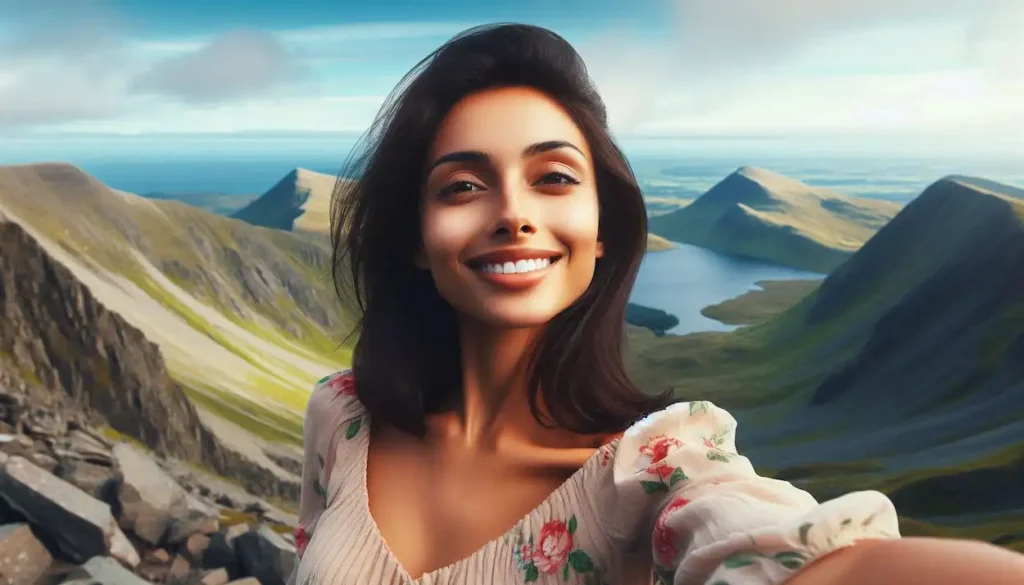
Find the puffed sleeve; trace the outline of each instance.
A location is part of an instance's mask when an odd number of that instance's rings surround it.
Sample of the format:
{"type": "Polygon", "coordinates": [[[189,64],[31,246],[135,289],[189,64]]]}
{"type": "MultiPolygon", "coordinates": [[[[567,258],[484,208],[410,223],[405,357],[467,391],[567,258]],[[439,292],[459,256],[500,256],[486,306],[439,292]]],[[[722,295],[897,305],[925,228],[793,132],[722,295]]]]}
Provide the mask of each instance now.
{"type": "Polygon", "coordinates": [[[618,512],[636,520],[638,530],[649,530],[657,582],[678,585],[773,585],[783,583],[814,560],[862,539],[900,537],[896,512],[889,498],[876,491],[854,492],[820,504],[810,494],[784,481],[758,476],[748,459],[735,452],[736,421],[728,412],[706,401],[678,403],[651,415],[626,430],[616,451],[613,472],[618,512]]]}
{"type": "Polygon", "coordinates": [[[288,582],[294,584],[300,561],[310,540],[315,533],[318,521],[328,504],[327,488],[334,459],[334,450],[331,446],[340,420],[344,418],[346,406],[354,401],[355,387],[350,369],[323,377],[315,384],[305,411],[303,429],[303,457],[298,522],[294,532],[294,536],[298,558],[288,582]]]}

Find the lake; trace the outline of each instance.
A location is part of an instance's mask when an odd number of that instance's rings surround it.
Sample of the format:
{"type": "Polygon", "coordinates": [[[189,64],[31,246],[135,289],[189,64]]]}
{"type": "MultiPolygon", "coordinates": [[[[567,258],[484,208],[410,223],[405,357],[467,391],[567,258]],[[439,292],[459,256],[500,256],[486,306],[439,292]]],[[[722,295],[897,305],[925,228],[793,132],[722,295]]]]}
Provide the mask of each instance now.
{"type": "Polygon", "coordinates": [[[730,331],[737,328],[703,316],[700,311],[705,307],[759,288],[753,283],[763,280],[821,279],[825,275],[727,256],[688,244],[677,243],[678,248],[646,254],[630,300],[634,303],[663,310],[677,317],[681,323],[668,333],[683,334],[699,331],[730,331]]]}

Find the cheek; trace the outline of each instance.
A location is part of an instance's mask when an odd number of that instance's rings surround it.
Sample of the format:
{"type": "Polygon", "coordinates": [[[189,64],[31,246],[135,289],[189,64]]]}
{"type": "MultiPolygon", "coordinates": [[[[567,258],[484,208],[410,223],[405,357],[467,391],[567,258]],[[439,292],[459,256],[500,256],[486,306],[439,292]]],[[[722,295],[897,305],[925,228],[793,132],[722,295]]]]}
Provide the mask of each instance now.
{"type": "Polygon", "coordinates": [[[431,269],[435,270],[446,265],[458,264],[459,255],[472,239],[476,231],[476,227],[471,214],[465,213],[458,209],[434,210],[426,209],[422,224],[422,232],[424,251],[431,269]]]}
{"type": "Polygon", "coordinates": [[[599,209],[595,195],[590,198],[574,201],[569,205],[562,206],[553,216],[555,220],[551,229],[576,253],[589,255],[596,249],[599,229],[599,209]]]}

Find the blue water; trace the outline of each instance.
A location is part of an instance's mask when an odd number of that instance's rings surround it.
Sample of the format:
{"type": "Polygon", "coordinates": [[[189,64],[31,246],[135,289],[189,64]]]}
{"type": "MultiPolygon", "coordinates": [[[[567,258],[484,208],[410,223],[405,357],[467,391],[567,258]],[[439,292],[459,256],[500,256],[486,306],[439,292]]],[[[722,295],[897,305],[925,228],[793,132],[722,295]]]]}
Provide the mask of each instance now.
{"type": "Polygon", "coordinates": [[[678,248],[646,255],[630,300],[635,303],[664,310],[676,316],[681,323],[669,333],[682,334],[698,331],[728,331],[736,328],[702,316],[700,311],[705,307],[759,288],[753,283],[762,280],[821,279],[823,275],[748,260],[733,258],[688,244],[677,244],[678,248]]]}
{"type": "MultiPolygon", "coordinates": [[[[934,181],[949,174],[972,175],[1024,187],[1024,163],[1016,161],[945,159],[924,160],[865,158],[788,158],[644,155],[630,156],[630,162],[646,195],[660,198],[697,197],[723,178],[743,165],[763,167],[816,186],[827,187],[856,196],[884,199],[906,204],[934,181]]],[[[301,152],[286,148],[278,155],[190,156],[184,153],[173,156],[121,153],[116,156],[90,156],[69,160],[111,187],[140,194],[155,192],[257,195],[268,189],[296,166],[336,176],[341,168],[347,151],[339,144],[337,156],[328,155],[329,149],[301,152]]],[[[820,275],[725,256],[681,243],[677,249],[646,256],[631,301],[667,311],[681,320],[672,333],[733,329],[699,314],[702,308],[756,289],[755,281],[816,278],[820,275]]]]}

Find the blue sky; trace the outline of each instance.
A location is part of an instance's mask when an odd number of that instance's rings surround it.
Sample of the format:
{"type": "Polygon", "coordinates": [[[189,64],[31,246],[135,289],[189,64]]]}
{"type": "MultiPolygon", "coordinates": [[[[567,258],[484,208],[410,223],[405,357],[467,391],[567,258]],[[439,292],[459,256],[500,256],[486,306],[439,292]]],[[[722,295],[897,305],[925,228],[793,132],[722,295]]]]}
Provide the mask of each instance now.
{"type": "Polygon", "coordinates": [[[721,145],[736,141],[790,140],[816,148],[846,144],[867,151],[914,151],[987,152],[1024,156],[1024,7],[1020,0],[812,0],[521,0],[503,3],[462,0],[388,2],[223,0],[219,1],[77,0],[0,0],[0,148],[46,149],[56,144],[116,145],[119,137],[160,139],[163,144],[226,138],[271,141],[285,133],[296,141],[327,133],[358,133],[368,125],[384,97],[411,66],[458,31],[475,24],[498,21],[532,22],[560,32],[581,52],[608,106],[612,129],[621,140],[700,141],[721,145]]]}

